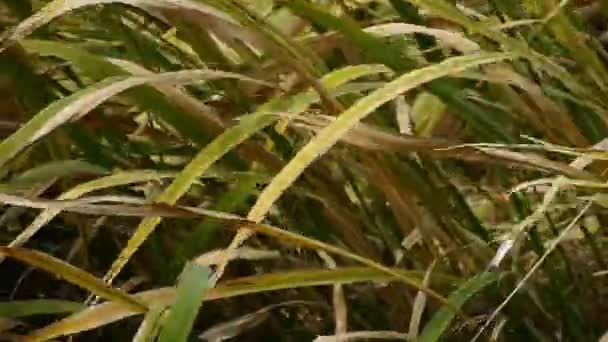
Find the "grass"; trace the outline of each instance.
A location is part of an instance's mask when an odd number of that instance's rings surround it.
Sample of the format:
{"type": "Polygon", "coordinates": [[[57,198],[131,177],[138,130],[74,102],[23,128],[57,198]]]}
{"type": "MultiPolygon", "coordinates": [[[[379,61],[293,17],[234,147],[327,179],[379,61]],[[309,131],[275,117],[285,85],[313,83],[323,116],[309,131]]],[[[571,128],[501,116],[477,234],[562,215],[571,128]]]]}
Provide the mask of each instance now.
{"type": "Polygon", "coordinates": [[[604,6],[598,1],[519,0],[515,1],[384,0],[380,1],[230,0],[151,1],[59,0],[11,0],[0,3],[0,268],[0,337],[22,341],[43,341],[52,339],[162,341],[208,340],[337,341],[376,339],[430,341],[594,341],[608,330],[602,315],[608,308],[605,178],[608,128],[608,65],[604,6]]]}

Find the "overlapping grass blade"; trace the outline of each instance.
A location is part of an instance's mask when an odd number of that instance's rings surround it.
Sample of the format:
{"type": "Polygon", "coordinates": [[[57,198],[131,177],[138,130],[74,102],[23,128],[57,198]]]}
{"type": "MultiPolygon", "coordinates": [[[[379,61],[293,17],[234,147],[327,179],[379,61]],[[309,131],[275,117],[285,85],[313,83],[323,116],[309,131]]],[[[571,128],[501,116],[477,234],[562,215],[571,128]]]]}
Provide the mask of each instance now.
{"type": "Polygon", "coordinates": [[[273,180],[264,190],[251,210],[248,215],[248,219],[257,222],[261,221],[272,205],[281,195],[301,174],[312,162],[321,156],[362,119],[382,105],[393,99],[397,96],[420,85],[439,78],[485,64],[493,63],[516,57],[516,55],[508,53],[481,53],[474,55],[451,58],[441,63],[413,71],[398,78],[367,96],[359,100],[352,106],[342,113],[336,120],[319,132],[320,133],[304,147],[297,154],[273,180]]]}
{"type": "MultiPolygon", "coordinates": [[[[84,183],[79,185],[59,196],[58,200],[68,200],[78,198],[88,193],[99,190],[128,184],[158,180],[169,177],[174,177],[173,173],[166,173],[150,170],[135,170],[131,171],[120,172],[84,183]]],[[[9,247],[19,247],[23,245],[45,225],[62,211],[58,209],[47,209],[40,213],[31,224],[26,227],[9,245],[9,247]]]]}
{"type": "Polygon", "coordinates": [[[46,254],[35,251],[17,248],[4,247],[0,247],[0,254],[16,259],[27,264],[43,270],[53,275],[61,277],[74,284],[92,292],[101,297],[124,304],[131,309],[140,312],[146,312],[147,306],[137,299],[120,290],[108,287],[105,283],[93,275],[71,265],[61,260],[46,254]]]}
{"type": "Polygon", "coordinates": [[[260,82],[241,75],[219,71],[209,70],[186,70],[182,71],[164,73],[150,76],[134,77],[112,77],[88,87],[53,103],[43,110],[17,131],[0,143],[0,167],[26,147],[33,143],[53,130],[69,121],[83,116],[111,97],[131,88],[148,83],[182,84],[187,83],[194,83],[205,79],[222,78],[236,78],[256,82],[260,82]]]}
{"type": "Polygon", "coordinates": [[[187,341],[197,315],[203,303],[204,291],[208,286],[208,280],[210,273],[209,268],[193,262],[188,262],[184,268],[177,285],[175,302],[171,305],[169,314],[163,323],[158,342],[183,342],[187,341]]]}
{"type": "MultiPolygon", "coordinates": [[[[320,269],[293,271],[234,279],[205,290],[204,301],[209,301],[277,290],[316,286],[330,286],[334,284],[341,284],[345,285],[362,282],[379,282],[394,281],[395,277],[371,268],[363,267],[352,267],[354,268],[320,269]]],[[[119,303],[112,302],[96,305],[31,333],[29,337],[31,341],[39,341],[89,330],[138,314],[139,312],[119,303]]],[[[171,288],[161,288],[135,294],[134,297],[151,306],[169,306],[175,299],[175,290],[171,288]]],[[[398,274],[420,282],[423,275],[417,271],[406,271],[395,269],[398,274]]],[[[456,280],[450,277],[444,278],[435,274],[432,281],[447,284],[456,280]]]]}
{"type": "MultiPolygon", "coordinates": [[[[319,99],[318,95],[312,91],[307,91],[295,96],[284,98],[276,98],[261,106],[257,112],[241,117],[238,124],[228,129],[199,152],[181,172],[171,184],[155,200],[162,203],[173,204],[190,188],[193,182],[215,162],[238,145],[260,130],[276,121],[275,113],[287,113],[298,114],[304,111],[319,99]]],[[[121,270],[135,252],[160,223],[161,219],[157,217],[143,220],[104,278],[107,282],[111,282],[121,270]]],[[[336,87],[359,77],[386,71],[384,67],[356,66],[348,67],[349,72],[345,73],[339,70],[333,72],[324,77],[321,81],[328,88],[336,87]],[[342,76],[336,78],[335,73],[342,76]]]]}
{"type": "MultiPolygon", "coordinates": [[[[448,299],[454,306],[459,307],[463,305],[473,296],[498,279],[497,273],[483,273],[472,278],[466,282],[457,290],[450,295],[448,299]]],[[[455,317],[454,313],[443,308],[434,314],[432,318],[425,326],[421,334],[417,339],[417,341],[426,342],[433,342],[438,341],[455,317]]]]}
{"type": "Polygon", "coordinates": [[[0,303],[0,317],[7,318],[12,318],[25,317],[33,315],[42,315],[55,314],[74,313],[86,309],[86,306],[82,303],[64,300],[42,299],[36,299],[32,300],[24,300],[20,301],[18,300],[0,303]]]}

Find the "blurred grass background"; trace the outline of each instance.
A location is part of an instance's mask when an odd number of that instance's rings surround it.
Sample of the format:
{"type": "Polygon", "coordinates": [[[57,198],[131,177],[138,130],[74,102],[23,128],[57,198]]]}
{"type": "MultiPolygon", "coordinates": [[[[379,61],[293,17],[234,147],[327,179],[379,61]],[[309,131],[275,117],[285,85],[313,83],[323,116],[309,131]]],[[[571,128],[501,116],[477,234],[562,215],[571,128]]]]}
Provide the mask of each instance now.
{"type": "Polygon", "coordinates": [[[338,341],[376,339],[423,341],[597,341],[607,331],[608,295],[606,166],[608,142],[608,6],[605,1],[531,0],[310,0],[115,0],[3,0],[0,5],[0,238],[1,271],[0,338],[29,342],[56,338],[77,341],[176,341],[197,340],[338,341]]]}

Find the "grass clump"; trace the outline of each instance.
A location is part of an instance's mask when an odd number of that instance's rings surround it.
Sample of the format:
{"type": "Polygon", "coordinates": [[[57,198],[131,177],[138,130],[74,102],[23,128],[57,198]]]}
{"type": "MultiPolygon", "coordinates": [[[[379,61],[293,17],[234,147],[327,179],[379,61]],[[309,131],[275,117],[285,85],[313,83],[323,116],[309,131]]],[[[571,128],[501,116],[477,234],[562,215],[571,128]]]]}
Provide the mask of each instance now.
{"type": "Polygon", "coordinates": [[[607,282],[605,171],[608,129],[608,68],[605,35],[606,6],[600,1],[521,0],[511,1],[386,0],[382,1],[98,0],[24,0],[0,2],[0,271],[4,277],[0,290],[0,337],[37,342],[49,339],[163,341],[210,340],[336,341],[375,339],[430,341],[490,340],[597,341],[608,329],[601,314],[608,309],[607,282]]]}

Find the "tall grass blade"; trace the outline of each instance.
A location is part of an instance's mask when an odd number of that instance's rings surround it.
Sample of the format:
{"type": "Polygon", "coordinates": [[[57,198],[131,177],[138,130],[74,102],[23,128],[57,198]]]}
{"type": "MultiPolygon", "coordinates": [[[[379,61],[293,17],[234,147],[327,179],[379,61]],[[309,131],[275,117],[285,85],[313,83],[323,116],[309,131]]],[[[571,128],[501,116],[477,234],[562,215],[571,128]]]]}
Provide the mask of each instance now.
{"type": "Polygon", "coordinates": [[[184,268],[177,285],[175,302],[170,308],[170,312],[163,324],[158,341],[161,342],[184,342],[188,340],[188,336],[193,326],[196,317],[204,299],[204,291],[208,286],[209,268],[193,262],[188,262],[184,268]]]}
{"type": "MultiPolygon", "coordinates": [[[[473,296],[498,279],[498,275],[494,273],[482,273],[472,278],[466,282],[457,290],[450,295],[448,299],[452,305],[460,308],[473,296]]],[[[417,339],[417,341],[426,342],[433,342],[438,341],[444,332],[449,326],[455,316],[453,312],[452,312],[443,308],[434,314],[432,318],[425,326],[421,334],[417,339]]]]}
{"type": "Polygon", "coordinates": [[[51,274],[61,277],[74,284],[82,288],[90,291],[106,299],[122,303],[132,309],[140,312],[144,312],[148,309],[141,301],[117,289],[109,287],[96,277],[61,260],[46,254],[34,251],[24,249],[4,247],[0,247],[0,254],[2,254],[18,260],[34,267],[39,268],[51,274]]]}

